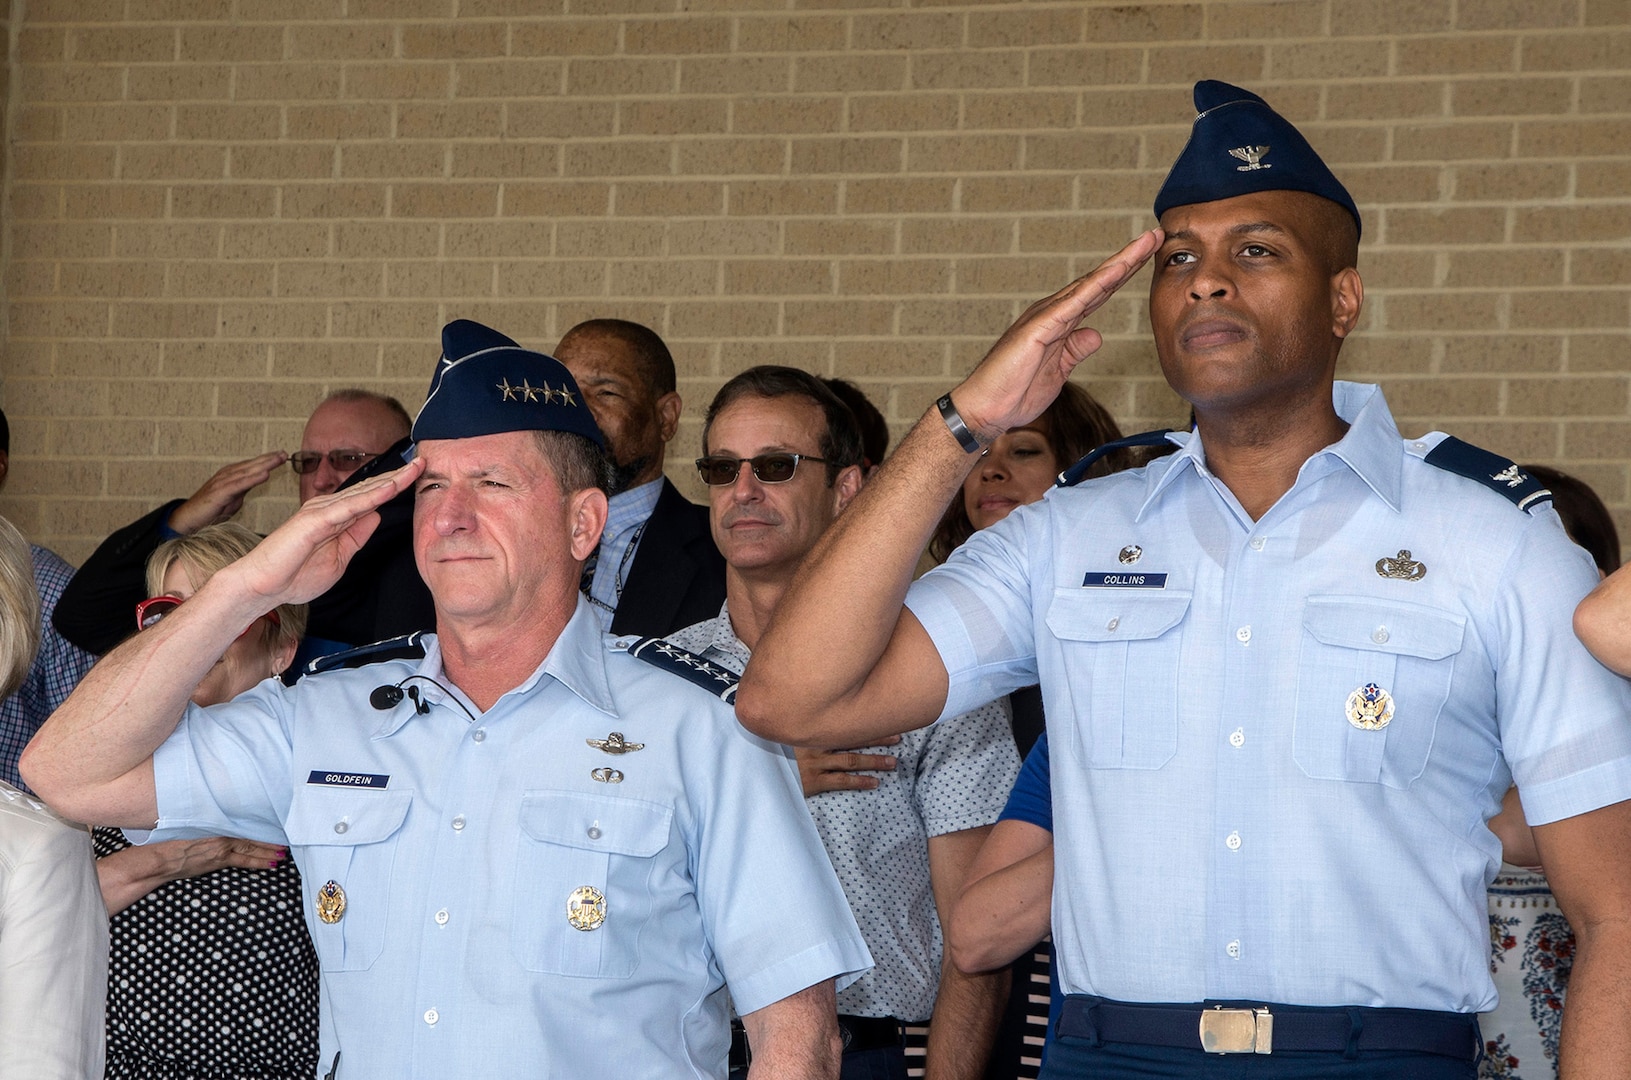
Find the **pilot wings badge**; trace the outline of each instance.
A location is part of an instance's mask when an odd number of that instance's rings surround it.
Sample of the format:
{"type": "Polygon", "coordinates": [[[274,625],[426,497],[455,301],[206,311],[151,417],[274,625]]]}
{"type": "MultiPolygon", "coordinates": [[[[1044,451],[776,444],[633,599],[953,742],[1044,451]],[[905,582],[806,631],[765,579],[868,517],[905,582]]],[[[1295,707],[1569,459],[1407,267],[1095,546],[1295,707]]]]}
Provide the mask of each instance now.
{"type": "Polygon", "coordinates": [[[1241,166],[1237,166],[1237,171],[1253,171],[1273,167],[1260,161],[1272,148],[1267,146],[1248,146],[1231,149],[1227,152],[1233,157],[1247,163],[1241,166]]]}

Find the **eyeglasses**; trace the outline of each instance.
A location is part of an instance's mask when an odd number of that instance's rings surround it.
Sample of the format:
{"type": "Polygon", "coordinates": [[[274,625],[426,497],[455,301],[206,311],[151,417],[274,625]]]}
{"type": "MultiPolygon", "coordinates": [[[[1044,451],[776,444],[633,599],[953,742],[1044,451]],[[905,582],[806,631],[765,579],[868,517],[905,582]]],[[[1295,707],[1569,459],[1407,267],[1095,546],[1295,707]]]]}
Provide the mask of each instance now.
{"type": "MultiPolygon", "coordinates": [[[[136,619],[138,631],[151,628],[184,603],[184,598],[166,595],[146,599],[136,604],[136,619]]],[[[275,626],[281,626],[281,621],[276,611],[272,610],[265,613],[263,617],[267,619],[275,626]]],[[[240,636],[248,633],[247,629],[240,636]]]]}
{"type": "Polygon", "coordinates": [[[326,457],[331,467],[338,473],[349,474],[379,455],[352,449],[336,449],[326,453],[302,450],[292,453],[288,460],[290,466],[298,475],[306,475],[315,471],[326,457]]]}
{"type": "Polygon", "coordinates": [[[827,459],[795,453],[776,452],[758,455],[747,459],[721,455],[713,455],[696,459],[695,463],[703,482],[709,486],[724,486],[735,483],[742,464],[749,464],[753,477],[764,483],[783,483],[792,480],[799,464],[804,461],[827,464],[827,459]]]}

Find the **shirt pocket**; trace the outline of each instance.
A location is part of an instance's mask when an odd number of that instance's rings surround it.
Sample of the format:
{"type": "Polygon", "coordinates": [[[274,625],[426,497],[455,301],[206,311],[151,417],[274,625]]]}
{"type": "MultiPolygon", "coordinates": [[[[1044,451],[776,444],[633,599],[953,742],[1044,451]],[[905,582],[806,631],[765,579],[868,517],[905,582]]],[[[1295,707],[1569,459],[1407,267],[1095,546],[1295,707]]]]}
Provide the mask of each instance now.
{"type": "Polygon", "coordinates": [[[335,972],[370,968],[381,954],[386,935],[394,861],[413,794],[408,791],[381,791],[312,787],[297,790],[285,828],[290,844],[302,852],[301,874],[307,923],[323,969],[335,972]],[[345,899],[345,909],[334,923],[325,922],[316,916],[317,894],[331,880],[339,886],[345,899]]]}
{"type": "Polygon", "coordinates": [[[1461,615],[1415,604],[1358,597],[1324,596],[1306,599],[1298,673],[1293,754],[1300,769],[1311,778],[1376,783],[1404,789],[1423,773],[1434,739],[1436,722],[1448,698],[1455,659],[1463,644],[1466,619],[1461,615]],[[1371,683],[1379,687],[1391,697],[1393,714],[1385,726],[1370,729],[1358,727],[1348,719],[1348,699],[1371,683]]]}
{"type": "Polygon", "coordinates": [[[562,791],[523,792],[519,821],[521,836],[517,861],[512,942],[517,961],[527,970],[571,976],[624,979],[633,975],[640,957],[640,939],[653,913],[657,855],[669,842],[673,808],[636,799],[562,791]],[[569,918],[569,902],[579,890],[593,890],[604,906],[603,919],[586,929],[578,928],[596,920],[580,918],[577,926],[569,918]]]}
{"type": "Polygon", "coordinates": [[[1193,595],[1188,591],[1084,590],[1057,588],[1045,622],[1060,646],[1063,666],[1062,680],[1070,698],[1071,729],[1077,738],[1082,760],[1091,768],[1122,769],[1160,769],[1177,753],[1177,709],[1182,626],[1193,595]]]}

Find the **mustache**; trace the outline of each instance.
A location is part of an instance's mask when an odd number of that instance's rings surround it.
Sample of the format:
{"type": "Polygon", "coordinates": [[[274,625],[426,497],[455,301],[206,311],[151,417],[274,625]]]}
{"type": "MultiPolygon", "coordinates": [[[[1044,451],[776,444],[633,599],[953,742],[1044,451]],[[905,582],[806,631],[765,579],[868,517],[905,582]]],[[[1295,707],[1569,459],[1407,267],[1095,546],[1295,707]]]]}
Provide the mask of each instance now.
{"type": "Polygon", "coordinates": [[[733,506],[725,511],[721,518],[721,527],[727,529],[744,520],[769,526],[778,526],[784,523],[783,516],[766,507],[752,509],[733,506]]]}

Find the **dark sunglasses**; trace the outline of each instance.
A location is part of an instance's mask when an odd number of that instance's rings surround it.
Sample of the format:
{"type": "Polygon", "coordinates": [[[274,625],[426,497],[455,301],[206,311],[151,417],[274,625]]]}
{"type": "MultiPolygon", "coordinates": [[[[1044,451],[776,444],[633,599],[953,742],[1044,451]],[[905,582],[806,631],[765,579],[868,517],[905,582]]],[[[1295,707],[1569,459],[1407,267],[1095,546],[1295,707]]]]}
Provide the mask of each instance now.
{"type": "MultiPolygon", "coordinates": [[[[143,600],[136,605],[136,620],[139,631],[152,627],[183,604],[185,599],[173,596],[159,596],[143,600]]],[[[281,626],[281,621],[276,611],[267,611],[263,617],[267,619],[275,626],[281,626]]],[[[247,627],[244,633],[249,633],[247,627]]]]}
{"type": "Polygon", "coordinates": [[[703,482],[709,486],[724,486],[735,483],[742,464],[748,464],[754,477],[762,483],[782,483],[793,479],[799,463],[805,461],[827,464],[827,459],[802,454],[777,452],[758,455],[748,459],[721,455],[713,455],[696,459],[695,463],[703,482]]]}
{"type": "Polygon", "coordinates": [[[332,468],[340,474],[350,474],[379,455],[356,450],[338,449],[325,453],[314,451],[298,451],[290,455],[288,461],[292,469],[299,475],[306,475],[315,471],[326,457],[332,468]]]}

